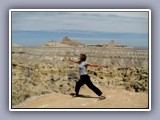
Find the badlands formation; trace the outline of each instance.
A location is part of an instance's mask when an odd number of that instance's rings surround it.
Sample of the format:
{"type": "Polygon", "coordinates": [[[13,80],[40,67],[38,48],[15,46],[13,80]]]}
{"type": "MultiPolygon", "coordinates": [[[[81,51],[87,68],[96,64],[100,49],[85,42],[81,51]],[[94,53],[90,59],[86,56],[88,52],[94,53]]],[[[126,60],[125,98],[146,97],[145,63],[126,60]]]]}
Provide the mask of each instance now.
{"type": "Polygon", "coordinates": [[[25,47],[17,45],[12,45],[12,82],[11,80],[12,88],[12,107],[15,108],[147,108],[148,106],[148,66],[148,49],[143,49],[133,48],[122,45],[117,45],[114,40],[106,44],[100,45],[85,45],[78,42],[70,40],[67,36],[60,42],[56,42],[53,40],[40,47],[25,47]],[[80,53],[85,53],[87,56],[87,61],[93,63],[99,64],[103,64],[106,66],[103,68],[94,68],[88,67],[88,72],[91,77],[92,82],[106,94],[107,99],[99,101],[96,95],[91,91],[85,85],[81,88],[80,93],[83,96],[76,98],[74,98],[69,94],[74,93],[75,82],[79,79],[78,69],[78,65],[64,60],[63,59],[66,54],[66,51],[70,51],[67,57],[77,59],[80,53]]]}

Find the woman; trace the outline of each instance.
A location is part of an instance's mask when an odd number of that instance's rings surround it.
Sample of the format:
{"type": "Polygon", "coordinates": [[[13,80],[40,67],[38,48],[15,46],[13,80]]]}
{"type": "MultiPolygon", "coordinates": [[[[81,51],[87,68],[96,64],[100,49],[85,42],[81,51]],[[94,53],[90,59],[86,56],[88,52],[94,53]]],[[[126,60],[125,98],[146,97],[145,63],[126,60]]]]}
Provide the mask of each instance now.
{"type": "Polygon", "coordinates": [[[79,61],[74,60],[69,58],[68,60],[72,62],[80,64],[79,65],[79,69],[80,79],[76,84],[75,89],[75,93],[76,91],[75,97],[79,96],[79,91],[82,85],[83,86],[85,84],[94,92],[98,95],[100,100],[102,100],[106,98],[100,90],[94,85],[93,84],[90,79],[90,76],[88,75],[87,68],[88,66],[95,67],[104,67],[103,65],[91,64],[87,63],[86,58],[88,57],[84,54],[80,54],[80,56],[79,61]]]}

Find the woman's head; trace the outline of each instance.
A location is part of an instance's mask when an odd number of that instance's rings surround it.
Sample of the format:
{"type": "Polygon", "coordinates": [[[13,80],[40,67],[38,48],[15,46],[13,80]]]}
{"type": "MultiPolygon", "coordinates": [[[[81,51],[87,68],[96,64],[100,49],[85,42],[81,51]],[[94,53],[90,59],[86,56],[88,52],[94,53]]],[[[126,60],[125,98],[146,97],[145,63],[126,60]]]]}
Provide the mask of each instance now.
{"type": "Polygon", "coordinates": [[[85,61],[87,57],[85,54],[80,54],[80,61],[85,61]]]}

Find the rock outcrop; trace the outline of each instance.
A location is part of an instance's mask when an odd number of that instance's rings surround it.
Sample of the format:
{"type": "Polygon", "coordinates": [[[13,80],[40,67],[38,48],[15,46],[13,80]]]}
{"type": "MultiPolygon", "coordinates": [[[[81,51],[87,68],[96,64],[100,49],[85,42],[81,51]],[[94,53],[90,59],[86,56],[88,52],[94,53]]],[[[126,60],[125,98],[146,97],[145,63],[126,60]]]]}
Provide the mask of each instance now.
{"type": "Polygon", "coordinates": [[[114,48],[132,48],[127,46],[128,45],[121,45],[117,44],[115,40],[111,40],[110,42],[102,44],[88,45],[86,46],[92,46],[93,48],[93,46],[97,47],[101,47],[114,48]]]}
{"type": "Polygon", "coordinates": [[[48,42],[45,44],[41,46],[44,47],[70,47],[70,46],[66,44],[62,44],[58,42],[54,41],[56,40],[52,40],[48,42]]]}
{"type": "Polygon", "coordinates": [[[69,39],[67,36],[65,36],[60,43],[63,44],[69,45],[72,46],[83,46],[83,44],[82,44],[78,41],[69,39]]]}
{"type": "Polygon", "coordinates": [[[59,65],[48,64],[44,63],[39,64],[25,63],[21,63],[15,62],[13,63],[12,64],[12,104],[14,105],[19,103],[30,97],[39,95],[44,94],[55,92],[66,94],[74,91],[74,86],[76,82],[78,79],[77,73],[72,73],[71,70],[72,66],[68,67],[71,69],[69,70],[59,65]]]}
{"type": "MultiPolygon", "coordinates": [[[[69,64],[65,62],[65,63],[61,64],[41,63],[37,64],[33,63],[21,63],[16,62],[12,63],[12,104],[15,105],[20,103],[26,99],[31,97],[33,96],[37,96],[54,92],[66,94],[73,93],[76,81],[79,79],[79,76],[76,64],[69,64]]],[[[88,72],[94,84],[100,87],[100,86],[110,88],[119,88],[119,87],[130,91],[139,92],[147,92],[148,90],[148,71],[142,68],[132,67],[110,67],[106,66],[106,67],[101,69],[99,68],[88,68],[88,72]]]]}

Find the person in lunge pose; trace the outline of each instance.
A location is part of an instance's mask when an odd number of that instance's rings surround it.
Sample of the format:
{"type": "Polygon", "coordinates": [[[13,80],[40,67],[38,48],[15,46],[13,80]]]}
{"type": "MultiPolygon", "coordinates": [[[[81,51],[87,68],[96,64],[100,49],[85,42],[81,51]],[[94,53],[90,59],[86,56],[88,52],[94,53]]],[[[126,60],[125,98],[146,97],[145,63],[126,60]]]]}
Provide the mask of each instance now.
{"type": "Polygon", "coordinates": [[[87,56],[84,54],[80,54],[79,61],[72,59],[68,58],[70,59],[65,58],[65,59],[70,61],[74,63],[78,63],[79,65],[80,80],[76,83],[75,90],[75,97],[78,97],[79,95],[79,91],[82,85],[83,86],[85,84],[93,91],[98,95],[100,100],[102,100],[106,98],[100,90],[91,82],[90,77],[87,72],[87,68],[88,66],[95,67],[104,67],[104,65],[91,64],[86,61],[87,56]]]}

